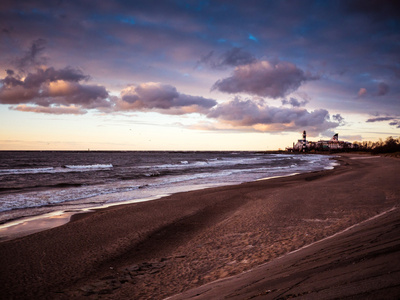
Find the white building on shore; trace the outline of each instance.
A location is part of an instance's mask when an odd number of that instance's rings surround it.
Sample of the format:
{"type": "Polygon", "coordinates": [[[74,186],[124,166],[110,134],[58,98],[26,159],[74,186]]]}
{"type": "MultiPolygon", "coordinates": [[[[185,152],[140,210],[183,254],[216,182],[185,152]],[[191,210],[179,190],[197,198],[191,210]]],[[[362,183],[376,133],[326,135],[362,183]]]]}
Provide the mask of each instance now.
{"type": "Polygon", "coordinates": [[[344,141],[340,141],[338,137],[338,132],[329,140],[321,140],[317,142],[309,141],[306,140],[306,133],[304,130],[303,134],[303,138],[298,140],[296,144],[294,142],[292,147],[287,147],[285,151],[294,152],[304,152],[313,150],[320,151],[340,150],[353,149],[357,149],[359,145],[344,141]]]}

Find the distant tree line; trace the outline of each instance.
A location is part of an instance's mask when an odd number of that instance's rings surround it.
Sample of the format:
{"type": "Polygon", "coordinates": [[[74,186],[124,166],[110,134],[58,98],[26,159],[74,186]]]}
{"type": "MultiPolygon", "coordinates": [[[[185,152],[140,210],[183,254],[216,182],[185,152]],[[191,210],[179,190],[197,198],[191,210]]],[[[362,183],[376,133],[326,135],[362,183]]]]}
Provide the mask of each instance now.
{"type": "Polygon", "coordinates": [[[400,138],[395,139],[391,136],[390,136],[384,141],[380,140],[376,142],[367,141],[361,142],[355,142],[359,147],[358,151],[359,150],[367,152],[371,152],[372,154],[389,153],[400,152],[400,138]]]}

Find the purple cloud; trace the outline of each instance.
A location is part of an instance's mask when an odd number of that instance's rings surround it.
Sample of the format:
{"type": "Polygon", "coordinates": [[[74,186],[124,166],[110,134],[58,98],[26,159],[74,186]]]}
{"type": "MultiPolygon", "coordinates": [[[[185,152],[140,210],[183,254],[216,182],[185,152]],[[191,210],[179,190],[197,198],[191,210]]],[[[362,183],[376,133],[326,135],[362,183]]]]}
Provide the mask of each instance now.
{"type": "MultiPolygon", "coordinates": [[[[314,85],[307,93],[320,99],[320,107],[326,107],[323,99],[335,99],[335,109],[351,112],[366,113],[378,110],[388,114],[399,113],[399,90],[397,82],[400,72],[398,57],[400,47],[398,43],[399,19],[396,1],[357,0],[321,3],[317,1],[295,2],[290,5],[283,1],[270,2],[256,1],[251,5],[244,1],[191,2],[182,5],[175,1],[161,1],[117,1],[92,4],[86,1],[51,2],[47,1],[3,1],[0,10],[0,63],[4,69],[14,69],[28,76],[20,77],[7,71],[8,78],[0,84],[0,103],[41,105],[80,105],[83,96],[95,99],[87,107],[98,107],[103,96],[95,97],[108,92],[103,88],[91,88],[83,83],[87,78],[73,80],[61,79],[67,82],[69,94],[62,96],[45,96],[47,84],[53,80],[49,74],[45,80],[33,69],[43,65],[47,57],[60,66],[70,64],[81,66],[100,81],[110,83],[110,88],[116,88],[116,83],[156,81],[169,82],[177,87],[187,84],[198,87],[199,93],[211,86],[204,79],[214,78],[216,69],[237,68],[227,78],[219,77],[213,88],[228,93],[244,93],[272,98],[287,97],[285,105],[301,107],[301,101],[291,101],[289,93],[294,91],[313,78],[304,70],[312,70],[313,74],[325,74],[320,86],[314,85]],[[276,68],[280,63],[270,63],[271,68],[262,67],[255,57],[268,61],[279,58],[296,63],[293,68],[276,68]],[[193,66],[200,56],[206,53],[200,62],[214,70],[199,69],[188,71],[188,67],[193,66]],[[258,38],[258,44],[249,39],[249,33],[258,38]],[[385,82],[378,86],[377,78],[385,82]]],[[[140,108],[167,113],[184,113],[183,108],[196,110],[196,105],[187,106],[177,105],[175,100],[170,102],[149,101],[140,108]]],[[[104,105],[113,105],[113,99],[104,97],[104,105]]],[[[127,99],[117,104],[133,105],[127,99]]],[[[198,104],[197,109],[208,110],[198,104]]],[[[183,102],[192,102],[191,96],[183,102]]],[[[184,99],[180,92],[177,99],[184,99]]]]}
{"type": "Polygon", "coordinates": [[[144,83],[134,87],[128,87],[121,92],[121,98],[117,103],[117,110],[146,111],[156,111],[167,114],[205,113],[212,107],[218,103],[214,100],[198,96],[193,96],[179,93],[174,86],[150,82],[148,83],[144,83]]]}
{"type": "Polygon", "coordinates": [[[366,122],[377,122],[392,121],[387,124],[391,126],[396,126],[396,128],[400,128],[400,121],[398,116],[389,116],[385,117],[377,117],[368,119],[366,122]]]}
{"type": "MultiPolygon", "coordinates": [[[[35,73],[30,73],[24,78],[16,74],[11,70],[7,70],[7,76],[0,80],[0,104],[31,104],[29,111],[38,111],[35,106],[49,108],[62,106],[67,107],[79,107],[83,109],[102,108],[106,108],[112,106],[108,99],[109,95],[104,86],[83,84],[79,82],[90,78],[79,70],[67,67],[59,70],[51,68],[37,69],[35,73]]],[[[17,106],[12,108],[26,111],[28,106],[17,106]]],[[[50,112],[50,109],[41,109],[41,112],[50,112]]],[[[64,113],[69,111],[67,109],[63,109],[64,113]]],[[[57,111],[62,111],[58,107],[57,111]]]]}
{"type": "Polygon", "coordinates": [[[371,118],[366,121],[367,122],[376,122],[387,121],[395,119],[394,117],[379,117],[375,118],[371,118]]]}
{"type": "Polygon", "coordinates": [[[396,128],[400,128],[400,120],[396,120],[394,121],[389,123],[390,126],[396,126],[396,128]]]}
{"type": "Polygon", "coordinates": [[[344,121],[344,118],[339,114],[334,114],[336,115],[332,115],[332,119],[340,123],[341,125],[344,121]]]}
{"type": "Polygon", "coordinates": [[[305,99],[301,101],[297,100],[296,98],[290,97],[290,99],[289,100],[285,99],[282,100],[282,105],[287,105],[287,104],[292,106],[293,107],[301,107],[306,105],[309,101],[305,99]]]}
{"type": "Polygon", "coordinates": [[[252,130],[273,132],[278,131],[296,131],[305,129],[315,133],[320,132],[337,127],[339,123],[330,121],[330,117],[328,111],[323,109],[319,109],[314,111],[310,111],[300,108],[289,108],[268,106],[263,103],[250,100],[242,100],[237,97],[229,102],[221,104],[211,110],[207,117],[216,119],[223,122],[228,123],[233,126],[242,127],[247,127],[252,130]]]}
{"type": "Polygon", "coordinates": [[[46,58],[38,56],[44,51],[47,41],[43,39],[38,39],[34,41],[33,41],[29,49],[25,53],[22,57],[16,59],[15,64],[17,68],[21,71],[25,71],[30,68],[38,66],[47,62],[46,58]]]}
{"type": "Polygon", "coordinates": [[[247,93],[263,97],[276,98],[282,97],[298,89],[300,85],[307,81],[316,79],[316,77],[304,72],[295,65],[288,62],[283,62],[273,63],[266,61],[258,61],[253,63],[236,67],[231,77],[216,81],[211,90],[217,90],[228,93],[247,93]]]}
{"type": "Polygon", "coordinates": [[[210,51],[207,55],[203,56],[197,64],[205,64],[215,69],[223,69],[226,67],[238,66],[252,63],[256,61],[256,58],[250,53],[238,47],[233,47],[233,48],[225,52],[218,57],[214,57],[214,51],[210,51]]]}

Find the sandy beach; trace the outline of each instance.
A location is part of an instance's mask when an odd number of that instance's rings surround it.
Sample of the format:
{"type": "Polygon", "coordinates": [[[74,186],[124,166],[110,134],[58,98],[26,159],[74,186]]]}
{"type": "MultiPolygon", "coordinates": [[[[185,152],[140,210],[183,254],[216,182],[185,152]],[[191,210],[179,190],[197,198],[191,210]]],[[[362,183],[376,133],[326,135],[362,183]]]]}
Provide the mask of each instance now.
{"type": "Polygon", "coordinates": [[[295,297],[329,299],[351,297],[357,299],[397,299],[400,295],[400,260],[399,219],[400,187],[399,183],[400,160],[393,158],[344,154],[337,158],[341,165],[335,169],[293,176],[176,194],[153,201],[112,207],[91,213],[74,215],[68,224],[26,236],[0,242],[0,299],[163,299],[170,296],[176,299],[216,299],[220,298],[245,299],[284,299],[295,297]]]}

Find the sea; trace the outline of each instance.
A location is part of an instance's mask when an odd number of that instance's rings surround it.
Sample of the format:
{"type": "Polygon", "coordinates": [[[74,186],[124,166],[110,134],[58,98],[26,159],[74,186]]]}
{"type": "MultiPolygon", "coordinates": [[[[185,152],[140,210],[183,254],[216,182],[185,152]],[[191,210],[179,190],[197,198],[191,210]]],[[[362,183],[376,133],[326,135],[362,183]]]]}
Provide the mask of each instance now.
{"type": "Polygon", "coordinates": [[[257,152],[237,152],[233,151],[217,152],[176,152],[154,151],[129,151],[125,152],[101,151],[0,151],[0,224],[6,224],[14,220],[51,213],[57,211],[78,211],[84,209],[102,207],[125,203],[130,203],[153,200],[174,193],[212,187],[237,184],[264,179],[334,168],[335,162],[330,156],[309,154],[276,154],[257,152]]]}

